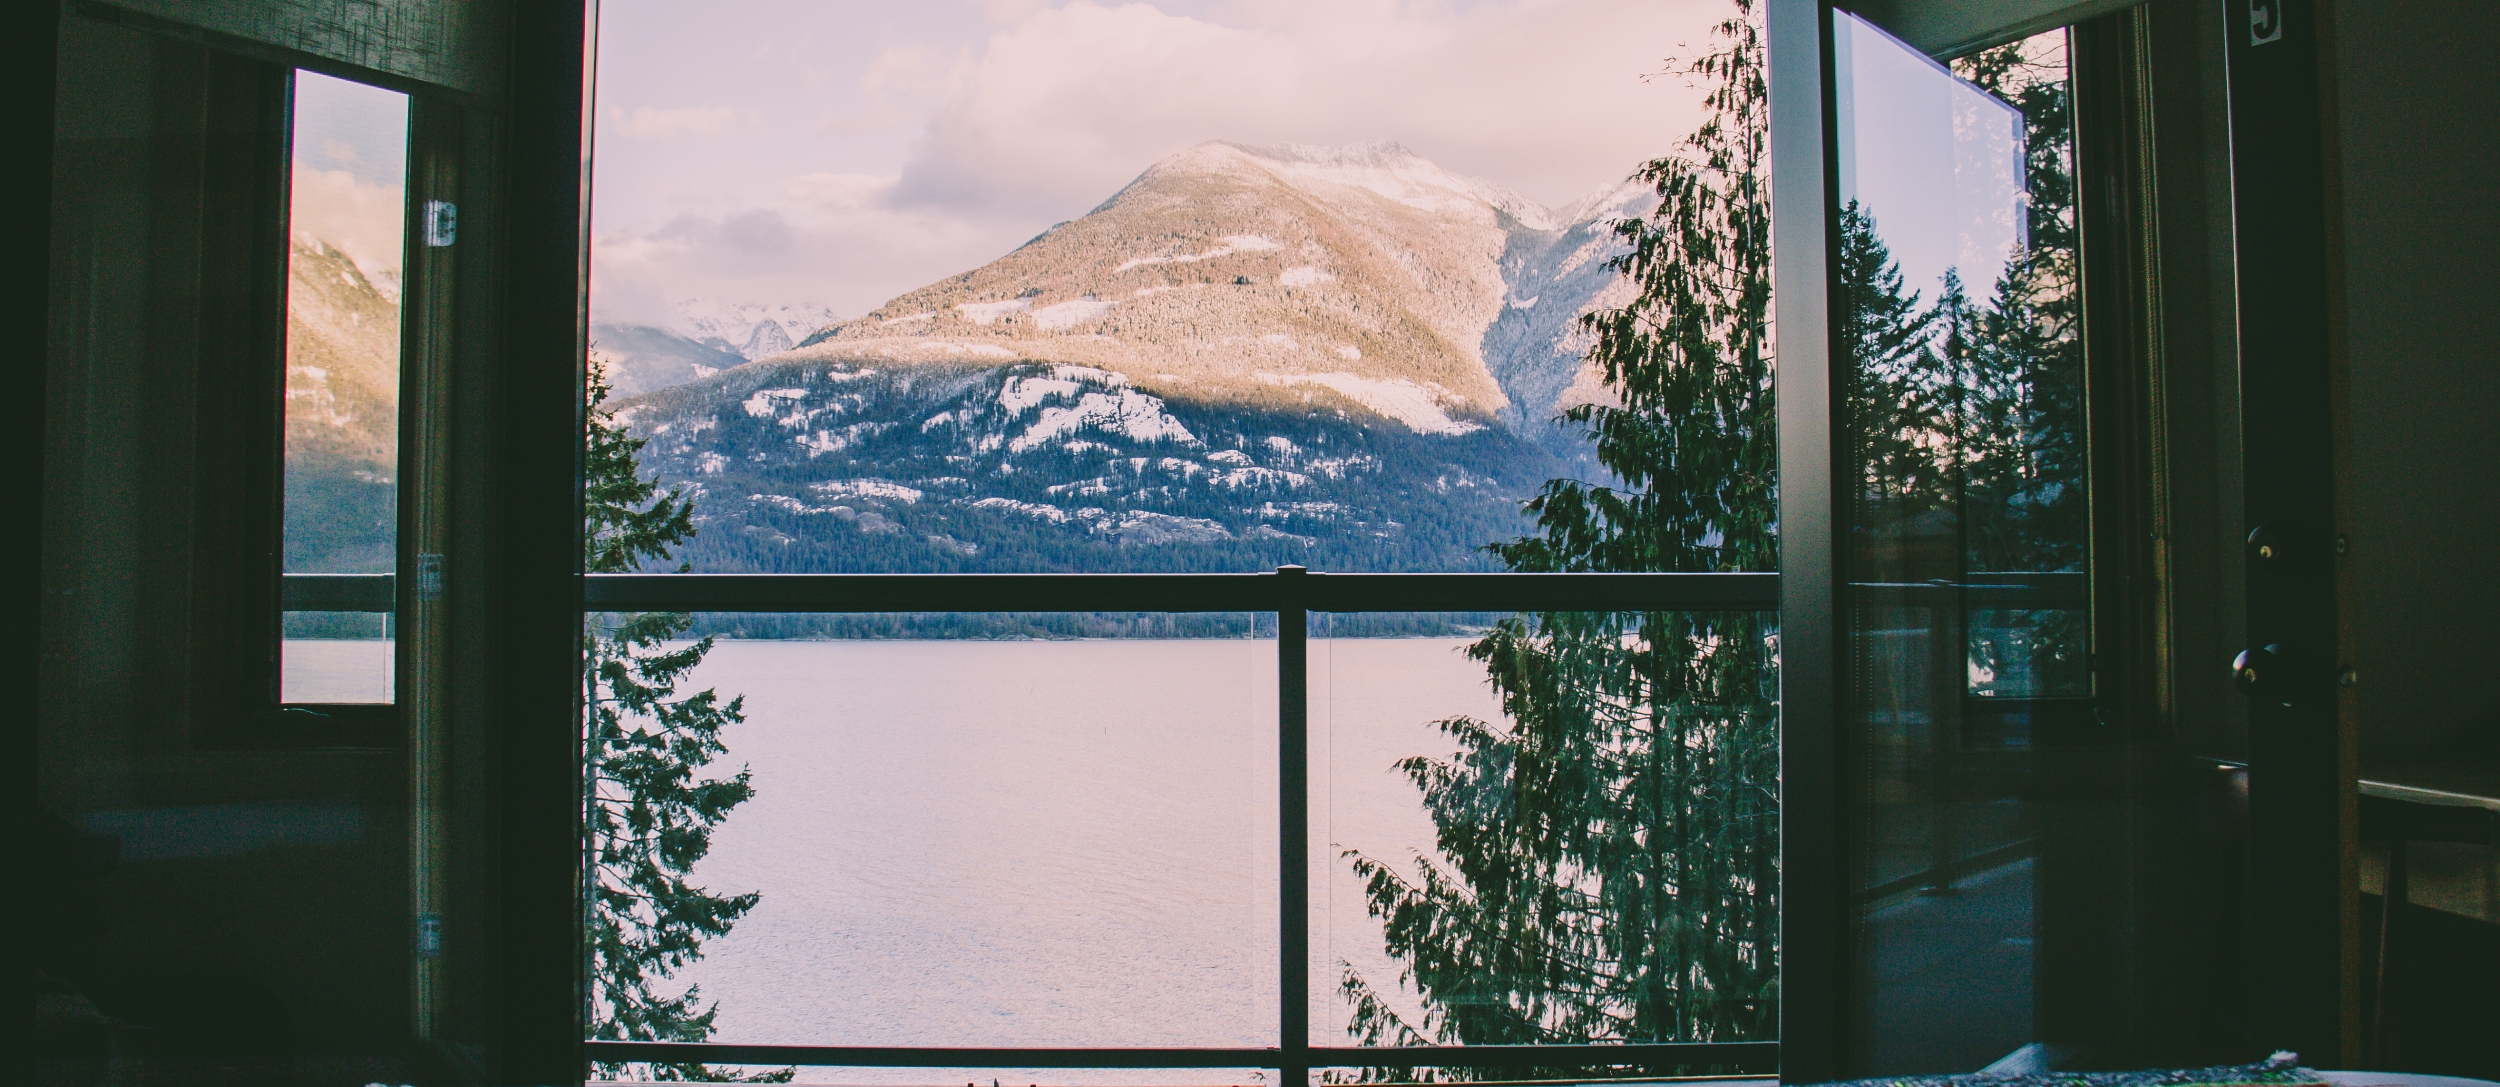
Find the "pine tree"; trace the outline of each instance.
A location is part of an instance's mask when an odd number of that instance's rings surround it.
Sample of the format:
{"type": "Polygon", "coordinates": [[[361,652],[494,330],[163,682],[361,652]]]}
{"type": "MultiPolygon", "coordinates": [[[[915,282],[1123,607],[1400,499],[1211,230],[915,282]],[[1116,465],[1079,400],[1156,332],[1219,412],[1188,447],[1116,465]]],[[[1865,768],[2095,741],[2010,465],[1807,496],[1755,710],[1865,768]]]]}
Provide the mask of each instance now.
{"type": "MultiPolygon", "coordinates": [[[[2014,251],[1984,308],[1940,317],[1968,347],[1967,353],[1950,360],[1964,390],[1956,434],[1963,482],[1960,509],[1967,573],[2081,571],[2088,554],[2084,385],[2070,88],[2059,34],[2008,44],[1954,62],[1956,73],[2017,106],[2024,116],[2028,244],[2014,251]]],[[[2080,609],[2046,609],[2001,622],[1976,622],[1969,631],[1971,664],[2009,694],[2079,694],[2085,687],[2086,614],[2080,609]]]]}
{"type": "MultiPolygon", "coordinates": [[[[1456,717],[1436,724],[1460,746],[1457,758],[1402,761],[1436,826],[1435,857],[1418,857],[1413,871],[1349,850],[1402,975],[1426,1005],[1423,1023],[1403,1021],[1367,979],[1342,964],[1341,993],[1353,1007],[1349,1033],[1366,1044],[1722,1041],[1773,1038],[1777,1023],[1775,622],[1764,613],[1543,613],[1504,620],[1467,650],[1487,667],[1509,725],[1456,717]]],[[[1571,409],[1615,483],[1553,480],[1525,506],[1538,532],[1491,549],[1519,571],[1776,571],[1777,563],[1766,109],[1761,29],[1752,0],[1737,0],[1735,13],[1716,28],[1718,48],[1679,69],[1706,87],[1707,120],[1671,154],[1637,172],[1662,200],[1651,217],[1617,224],[1629,251],[1614,262],[1639,291],[1628,304],[1584,317],[1594,363],[1617,401],[1571,409]]]]}
{"type": "Polygon", "coordinates": [[[2028,244],[2012,254],[1987,306],[1967,322],[1973,348],[1964,380],[1978,405],[1960,429],[1967,444],[1968,508],[1973,569],[2038,571],[2080,569],[2086,531],[2083,361],[2070,97],[2063,59],[2049,41],[2037,39],[1998,47],[1955,62],[1956,73],[2019,107],[2025,121],[2028,244]]]}
{"type": "MultiPolygon", "coordinates": [[[[1941,351],[1960,351],[1962,341],[1949,334],[1938,337],[1940,319],[1968,312],[1969,307],[1957,274],[1948,271],[1937,308],[1921,309],[1918,292],[1908,289],[1873,219],[1853,200],[1839,215],[1838,291],[1832,305],[1838,341],[1851,350],[1849,396],[1845,406],[1850,462],[1858,468],[1853,526],[1880,526],[1879,532],[1917,531],[1919,521],[1952,516],[1957,485],[1952,442],[1961,388],[1938,357],[1941,351]]],[[[1869,547],[1870,538],[1859,537],[1861,571],[1875,580],[1900,580],[1914,573],[1865,566],[1886,549],[1869,547]]],[[[1915,572],[1921,579],[1935,572],[1915,572]]]]}
{"type": "MultiPolygon", "coordinates": [[[[704,1002],[697,985],[672,993],[661,986],[680,968],[701,957],[703,941],[723,935],[761,899],[757,893],[718,896],[689,882],[691,869],[708,853],[712,831],[754,792],[746,769],[726,778],[700,775],[726,749],[723,730],[744,720],[743,696],[723,702],[712,688],[681,695],[678,689],[713,647],[711,638],[684,642],[692,617],[674,612],[586,616],[583,677],[588,710],[585,797],[591,1037],[618,1040],[700,1042],[712,1036],[719,1005],[704,1002]]],[[[630,572],[650,560],[663,561],[695,532],[690,500],[640,477],[637,455],[644,444],[603,408],[609,391],[602,362],[592,356],[589,439],[585,462],[585,571],[597,573],[630,572]]],[[[600,1077],[723,1082],[788,1082],[793,1068],[740,1077],[716,1072],[698,1064],[601,1064],[600,1077]]]]}

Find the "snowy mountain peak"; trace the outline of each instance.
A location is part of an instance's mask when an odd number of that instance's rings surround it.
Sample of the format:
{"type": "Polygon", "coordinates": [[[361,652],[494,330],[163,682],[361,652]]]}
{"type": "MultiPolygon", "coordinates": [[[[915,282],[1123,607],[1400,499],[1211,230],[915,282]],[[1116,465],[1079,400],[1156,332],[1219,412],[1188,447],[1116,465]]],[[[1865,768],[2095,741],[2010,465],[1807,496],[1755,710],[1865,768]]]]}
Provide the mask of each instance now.
{"type": "Polygon", "coordinates": [[[1502,419],[1543,421],[1579,362],[1544,326],[1571,320],[1602,287],[1602,262],[1611,238],[1555,269],[1534,258],[1579,235],[1585,209],[1627,207],[1634,192],[1614,185],[1561,214],[1494,183],[1448,170],[1396,143],[1253,145],[1215,141],[1190,146],[1153,164],[1089,214],[1054,227],[993,262],[893,298],[876,310],[800,339],[787,358],[863,366],[1024,362],[1088,366],[1117,374],[1158,395],[1241,405],[1320,398],[1418,434],[1461,434],[1502,419]],[[1507,310],[1541,303],[1527,366],[1544,376],[1523,384],[1517,364],[1487,357],[1487,335],[1507,310]],[[1533,267],[1561,289],[1514,291],[1514,273],[1533,267]]]}
{"type": "Polygon", "coordinates": [[[1610,223],[1617,220],[1645,215],[1655,208],[1658,200],[1655,187],[1651,183],[1635,178],[1628,178],[1620,182],[1599,189],[1557,212],[1555,225],[1541,229],[1565,229],[1575,226],[1610,223]]]}
{"type": "Polygon", "coordinates": [[[1295,162],[1336,166],[1383,166],[1419,164],[1429,167],[1433,165],[1395,141],[1376,141],[1362,144],[1330,145],[1287,143],[1256,145],[1227,141],[1214,142],[1259,157],[1279,162],[1295,162]]]}
{"type": "Polygon", "coordinates": [[[748,339],[738,350],[741,355],[750,360],[756,359],[790,350],[795,344],[783,325],[771,320],[764,320],[756,323],[748,339]]]}
{"type": "Polygon", "coordinates": [[[1497,183],[1452,172],[1391,140],[1349,145],[1280,144],[1256,145],[1211,140],[1166,158],[1141,175],[1140,182],[1162,174],[1239,168],[1246,159],[1297,188],[1336,186],[1364,189],[1420,211],[1463,214],[1489,209],[1501,211],[1529,230],[1552,230],[1565,223],[1553,211],[1497,183]]]}
{"type": "Polygon", "coordinates": [[[666,330],[690,340],[752,360],[783,351],[838,319],[827,307],[812,305],[727,304],[692,297],[674,303],[666,330]]]}

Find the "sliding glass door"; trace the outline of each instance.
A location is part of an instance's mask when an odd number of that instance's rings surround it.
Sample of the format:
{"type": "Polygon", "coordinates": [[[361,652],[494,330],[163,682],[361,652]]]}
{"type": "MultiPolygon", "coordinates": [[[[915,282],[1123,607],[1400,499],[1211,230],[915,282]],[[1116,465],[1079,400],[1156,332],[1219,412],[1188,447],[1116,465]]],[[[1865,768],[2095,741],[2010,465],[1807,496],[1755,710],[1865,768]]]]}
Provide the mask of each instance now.
{"type": "Polygon", "coordinates": [[[1842,406],[1840,613],[1845,632],[1840,738],[1851,768],[1843,789],[1852,835],[1846,911],[1855,946],[1853,1050],[1871,1071],[1973,1071],[1999,1061],[2037,1061],[2094,1033],[2061,1015],[2055,999],[2087,981],[2059,975],[2058,954],[2108,939],[2123,915],[2093,898],[2123,885],[2124,844],[2094,832],[2123,824],[2124,778],[2111,775],[2117,727],[2094,712],[2083,371],[2066,36],[2062,29],[1945,67],[1845,11],[1831,17],[1839,200],[1832,308],[1842,406]]]}
{"type": "Polygon", "coordinates": [[[2168,709],[2165,574],[2156,561],[2162,462],[2144,389],[2158,378],[2150,258],[2142,12],[2129,10],[1938,60],[1864,17],[1820,3],[1773,4],[1771,19],[1781,207],[1780,250],[1783,473],[1787,868],[1784,1078],[2102,1069],[2262,1059],[2266,1027],[2237,1014],[2246,971],[2242,913],[2275,881],[2245,864],[2247,768],[2189,755],[2168,709]]]}

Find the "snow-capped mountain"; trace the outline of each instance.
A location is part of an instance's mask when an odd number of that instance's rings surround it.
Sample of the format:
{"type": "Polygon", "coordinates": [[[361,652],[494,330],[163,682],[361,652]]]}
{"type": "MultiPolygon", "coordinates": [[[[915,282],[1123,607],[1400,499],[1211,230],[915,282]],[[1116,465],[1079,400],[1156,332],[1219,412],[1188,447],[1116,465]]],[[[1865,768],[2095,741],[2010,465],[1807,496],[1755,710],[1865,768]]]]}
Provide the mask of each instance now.
{"type": "Polygon", "coordinates": [[[591,353],[604,362],[613,398],[621,399],[699,379],[746,363],[746,359],[735,351],[695,341],[664,329],[646,325],[600,323],[591,326],[591,353]]]}
{"type": "Polygon", "coordinates": [[[1561,453],[1579,452],[1586,443],[1576,432],[1554,423],[1561,410],[1575,404],[1607,399],[1600,378],[1583,360],[1590,343],[1578,319],[1594,309],[1617,307],[1631,300],[1634,287],[1608,264],[1626,249],[1614,228],[1621,219],[1643,217],[1656,207],[1658,197],[1646,183],[1630,182],[1593,194],[1559,216],[1554,230],[1515,230],[1502,260],[1507,293],[1502,311],[1484,333],[1481,349],[1489,367],[1512,401],[1502,414],[1502,422],[1561,453]]]}
{"type": "Polygon", "coordinates": [[[623,398],[698,379],[727,368],[789,350],[798,341],[834,322],[833,312],[821,306],[726,305],[698,298],[677,302],[668,321],[661,325],[608,321],[593,324],[593,347],[606,362],[614,397],[623,398]]]}
{"type": "Polygon", "coordinates": [[[1444,170],[1391,144],[1337,150],[1207,143],[1162,160],[1090,214],[1058,226],[989,265],[911,292],[810,338],[793,354],[813,360],[895,364],[963,359],[1020,359],[1088,366],[1122,374],[1141,387],[1231,403],[1272,399],[1279,390],[1329,388],[1385,418],[1398,418],[1403,405],[1424,404],[1455,426],[1485,426],[1508,401],[1480,355],[1480,340],[1505,297],[1499,262],[1524,201],[1444,170]]]}
{"type": "Polygon", "coordinates": [[[681,300],[671,306],[671,318],[665,330],[695,342],[731,352],[750,360],[780,353],[836,321],[836,314],[823,306],[730,304],[698,298],[681,300]]]}
{"type": "MultiPolygon", "coordinates": [[[[1442,168],[1396,145],[1258,147],[1202,143],[1155,164],[1100,206],[980,268],[904,293],[866,315],[818,328],[793,348],[626,401],[650,468],[699,492],[707,527],[688,555],[699,569],[1252,569],[1292,560],[1337,569],[1453,569],[1485,566],[1481,545],[1523,532],[1517,502],[1560,471],[1583,471],[1584,440],[1549,424],[1560,405],[1601,393],[1582,373],[1576,318],[1618,294],[1612,221],[1645,211],[1655,198],[1637,186],[1612,187],[1560,212],[1442,168]]],[[[682,340],[741,355],[770,346],[765,313],[739,342],[724,334],[759,308],[681,309],[682,340]]]]}

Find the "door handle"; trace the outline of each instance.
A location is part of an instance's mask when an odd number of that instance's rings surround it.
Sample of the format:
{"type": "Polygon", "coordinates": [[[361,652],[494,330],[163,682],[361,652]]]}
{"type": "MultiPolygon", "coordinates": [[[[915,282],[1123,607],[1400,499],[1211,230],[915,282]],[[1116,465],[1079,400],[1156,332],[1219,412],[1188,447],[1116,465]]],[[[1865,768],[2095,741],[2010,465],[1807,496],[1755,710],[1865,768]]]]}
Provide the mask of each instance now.
{"type": "Polygon", "coordinates": [[[2288,687],[2289,654],[2281,644],[2270,644],[2261,648],[2246,648],[2236,656],[2232,664],[2232,674],[2235,685],[2244,695],[2278,704],[2285,704],[2283,693],[2288,687]]]}

